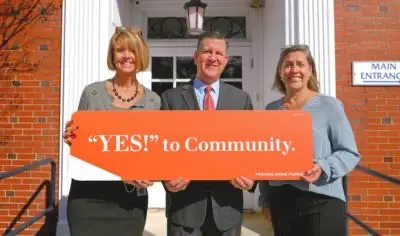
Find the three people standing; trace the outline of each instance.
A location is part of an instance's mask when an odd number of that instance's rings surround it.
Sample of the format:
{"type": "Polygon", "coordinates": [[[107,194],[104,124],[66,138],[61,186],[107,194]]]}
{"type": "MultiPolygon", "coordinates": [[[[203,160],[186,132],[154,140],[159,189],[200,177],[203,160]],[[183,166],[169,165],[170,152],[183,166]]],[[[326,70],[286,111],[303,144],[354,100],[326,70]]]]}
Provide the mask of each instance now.
{"type": "MultiPolygon", "coordinates": [[[[266,110],[301,109],[311,113],[313,125],[314,161],[313,168],[304,172],[303,179],[299,181],[260,181],[260,203],[267,218],[271,220],[276,236],[302,235],[345,235],[346,222],[345,201],[342,178],[352,170],[360,159],[352,130],[341,104],[338,100],[319,93],[315,62],[307,46],[296,45],[283,50],[278,62],[274,87],[284,95],[281,99],[268,104],[266,110]]],[[[203,33],[199,38],[194,60],[197,70],[196,76],[187,84],[164,92],[160,97],[139,83],[136,78],[136,73],[145,70],[149,63],[149,49],[140,32],[136,30],[119,27],[109,42],[108,67],[116,72],[113,78],[86,86],[81,96],[78,110],[202,110],[206,111],[221,110],[254,110],[250,97],[247,93],[221,81],[220,77],[228,61],[228,41],[218,33],[212,32],[203,33]]],[[[167,236],[189,235],[194,236],[240,236],[243,219],[243,191],[253,192],[258,182],[241,176],[229,181],[190,181],[183,178],[162,182],[166,192],[167,236]]],[[[72,180],[67,209],[69,227],[72,236],[89,235],[142,235],[146,221],[148,200],[146,188],[152,185],[152,181],[88,181],[72,180]]],[[[64,135],[65,142],[70,145],[75,136],[72,121],[67,123],[64,135]]],[[[206,127],[208,120],[201,124],[192,124],[206,127]]]]}

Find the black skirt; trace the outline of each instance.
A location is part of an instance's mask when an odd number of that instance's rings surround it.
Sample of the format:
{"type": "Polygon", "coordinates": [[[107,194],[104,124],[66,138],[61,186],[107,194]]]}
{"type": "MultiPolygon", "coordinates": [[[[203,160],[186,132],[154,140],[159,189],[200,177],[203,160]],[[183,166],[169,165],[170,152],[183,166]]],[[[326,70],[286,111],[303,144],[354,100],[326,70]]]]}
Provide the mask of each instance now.
{"type": "Polygon", "coordinates": [[[132,192],[127,192],[122,181],[80,181],[72,180],[70,192],[68,200],[67,211],[67,218],[71,236],[123,236],[138,236],[143,234],[145,224],[147,215],[148,199],[147,193],[143,196],[138,197],[136,189],[132,192]]]}

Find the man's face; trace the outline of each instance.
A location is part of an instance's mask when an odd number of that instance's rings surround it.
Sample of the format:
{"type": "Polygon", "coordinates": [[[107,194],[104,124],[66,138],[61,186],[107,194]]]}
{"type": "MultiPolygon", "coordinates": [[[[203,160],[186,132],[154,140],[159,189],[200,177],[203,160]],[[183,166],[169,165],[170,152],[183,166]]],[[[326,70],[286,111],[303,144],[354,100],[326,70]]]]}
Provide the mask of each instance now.
{"type": "Polygon", "coordinates": [[[226,42],[222,39],[216,39],[206,38],[202,41],[200,49],[195,51],[194,57],[194,61],[197,67],[197,74],[199,75],[199,79],[208,84],[212,83],[218,79],[223,71],[228,61],[228,58],[226,50],[226,42]]]}

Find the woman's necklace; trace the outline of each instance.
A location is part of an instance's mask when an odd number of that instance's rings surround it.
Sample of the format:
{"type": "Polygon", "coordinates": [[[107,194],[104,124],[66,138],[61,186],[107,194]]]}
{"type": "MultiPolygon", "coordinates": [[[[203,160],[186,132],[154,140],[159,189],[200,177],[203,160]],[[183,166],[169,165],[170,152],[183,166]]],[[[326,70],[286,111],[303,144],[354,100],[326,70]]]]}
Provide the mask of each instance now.
{"type": "Polygon", "coordinates": [[[118,94],[118,93],[115,86],[114,79],[112,82],[113,87],[113,91],[115,96],[116,97],[123,102],[128,102],[128,104],[131,100],[132,101],[136,98],[138,94],[139,88],[137,81],[135,83],[136,89],[134,95],[132,97],[125,99],[127,98],[122,98],[122,96],[118,94]]]}

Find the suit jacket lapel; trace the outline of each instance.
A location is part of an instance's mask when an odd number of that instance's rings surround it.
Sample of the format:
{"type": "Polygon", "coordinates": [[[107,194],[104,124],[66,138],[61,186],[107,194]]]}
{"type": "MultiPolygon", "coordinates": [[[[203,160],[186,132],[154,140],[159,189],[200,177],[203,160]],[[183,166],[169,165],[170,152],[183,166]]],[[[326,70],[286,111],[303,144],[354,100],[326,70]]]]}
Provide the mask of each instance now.
{"type": "Polygon", "coordinates": [[[200,110],[199,104],[198,104],[194,90],[193,84],[187,84],[183,86],[183,90],[181,94],[182,95],[185,102],[191,111],[192,110],[200,110]]]}
{"type": "Polygon", "coordinates": [[[219,90],[218,103],[216,109],[218,110],[222,110],[226,109],[226,108],[231,101],[230,100],[226,85],[220,80],[220,86],[219,90]]]}

